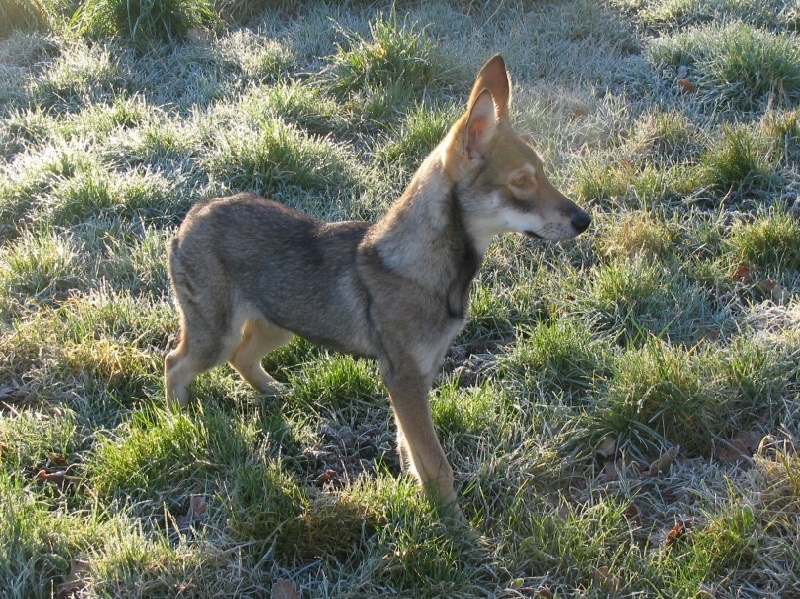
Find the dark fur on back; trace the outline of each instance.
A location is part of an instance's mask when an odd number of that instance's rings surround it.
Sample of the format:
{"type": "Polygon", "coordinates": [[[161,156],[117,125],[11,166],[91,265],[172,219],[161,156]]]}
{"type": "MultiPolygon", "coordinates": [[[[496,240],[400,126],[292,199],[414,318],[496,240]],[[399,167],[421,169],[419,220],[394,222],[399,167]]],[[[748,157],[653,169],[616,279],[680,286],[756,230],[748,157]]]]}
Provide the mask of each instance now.
{"type": "Polygon", "coordinates": [[[232,197],[202,201],[193,207],[186,219],[194,234],[187,232],[174,240],[170,259],[172,276],[178,279],[225,280],[227,288],[218,292],[228,294],[230,302],[244,302],[251,305],[275,324],[317,343],[323,344],[339,351],[375,357],[363,343],[353,346],[345,342],[366,318],[367,292],[353,268],[358,247],[370,226],[368,222],[354,221],[334,223],[322,222],[277,202],[249,193],[243,193],[232,197]],[[236,273],[235,279],[253,281],[253,286],[238,286],[227,273],[236,273]],[[201,272],[211,264],[216,266],[214,275],[201,272]],[[265,271],[264,264],[278,264],[282,266],[265,271]],[[180,276],[184,271],[191,271],[188,277],[180,276]],[[268,288],[269,294],[256,292],[268,288]],[[331,280],[337,280],[338,284],[332,287],[331,280]],[[298,304],[303,307],[298,314],[298,304]]]}

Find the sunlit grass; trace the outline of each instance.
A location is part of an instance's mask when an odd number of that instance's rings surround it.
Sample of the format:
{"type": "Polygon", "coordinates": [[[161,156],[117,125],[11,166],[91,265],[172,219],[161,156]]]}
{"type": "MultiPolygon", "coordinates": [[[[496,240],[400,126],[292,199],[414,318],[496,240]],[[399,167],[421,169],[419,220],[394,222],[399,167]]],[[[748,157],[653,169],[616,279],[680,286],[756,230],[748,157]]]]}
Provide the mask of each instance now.
{"type": "Polygon", "coordinates": [[[800,286],[798,9],[783,0],[628,0],[543,2],[313,3],[285,0],[90,2],[70,21],[76,7],[63,0],[39,0],[23,16],[13,2],[0,11],[0,38],[10,9],[15,32],[0,41],[0,595],[17,598],[64,596],[269,596],[293,586],[302,597],[444,597],[517,596],[600,597],[791,596],[798,584],[800,327],[797,323],[800,286]],[[349,358],[297,338],[265,359],[264,366],[289,389],[283,398],[271,398],[252,389],[227,365],[203,374],[192,386],[193,403],[180,414],[164,409],[163,361],[180,328],[165,273],[168,242],[191,205],[202,198],[243,191],[259,192],[323,219],[379,218],[462,111],[476,68],[501,50],[513,77],[514,125],[531,136],[553,182],[594,216],[591,229],[575,240],[550,244],[510,234],[492,244],[470,292],[470,313],[430,391],[432,419],[451,463],[466,524],[443,518],[400,470],[390,401],[374,361],[349,358]],[[673,461],[650,475],[652,461],[679,445],[673,461]]]}

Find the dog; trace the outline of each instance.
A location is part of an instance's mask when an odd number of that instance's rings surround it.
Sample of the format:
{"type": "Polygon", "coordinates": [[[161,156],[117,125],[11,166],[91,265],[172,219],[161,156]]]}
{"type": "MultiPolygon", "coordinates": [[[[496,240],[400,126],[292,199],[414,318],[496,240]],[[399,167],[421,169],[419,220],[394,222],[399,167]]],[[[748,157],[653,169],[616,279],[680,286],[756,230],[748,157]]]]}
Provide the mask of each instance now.
{"type": "Polygon", "coordinates": [[[397,448],[403,470],[412,474],[435,504],[458,512],[453,472],[436,434],[427,395],[447,350],[467,319],[469,287],[494,236],[512,231],[539,239],[562,240],[577,236],[590,226],[590,215],[556,189],[546,177],[541,160],[529,143],[514,131],[508,117],[512,86],[503,58],[497,54],[481,68],[474,83],[465,112],[418,169],[404,193],[377,222],[322,222],[277,202],[249,193],[200,201],[191,208],[168,248],[169,278],[180,316],[180,342],[165,358],[165,383],[168,402],[187,406],[189,385],[199,374],[227,361],[259,392],[279,395],[283,387],[261,366],[261,358],[298,335],[334,350],[377,360],[389,396],[397,428],[397,448]]]}

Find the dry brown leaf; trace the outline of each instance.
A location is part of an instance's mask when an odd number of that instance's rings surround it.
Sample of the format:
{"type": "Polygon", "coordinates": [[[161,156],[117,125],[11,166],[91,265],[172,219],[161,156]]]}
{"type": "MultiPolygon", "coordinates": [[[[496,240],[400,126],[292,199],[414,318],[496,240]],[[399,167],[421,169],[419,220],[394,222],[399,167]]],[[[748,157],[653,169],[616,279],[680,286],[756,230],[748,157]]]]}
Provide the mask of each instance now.
{"type": "Polygon", "coordinates": [[[191,42],[202,42],[208,40],[208,34],[200,28],[191,28],[187,30],[187,36],[191,42]]]}
{"type": "Polygon", "coordinates": [[[58,599],[64,599],[74,596],[85,588],[84,576],[87,572],[90,565],[89,561],[81,559],[70,559],[70,572],[64,578],[63,582],[58,586],[57,595],[58,599]]]}
{"type": "Polygon", "coordinates": [[[654,476],[660,473],[660,472],[668,470],[680,451],[680,446],[676,445],[668,450],[650,465],[649,469],[645,474],[645,476],[654,476]]]}
{"type": "Polygon", "coordinates": [[[677,523],[672,528],[667,535],[665,543],[667,546],[671,546],[682,538],[684,538],[691,528],[691,521],[687,519],[677,523]]]}
{"type": "Polygon", "coordinates": [[[301,595],[298,591],[294,582],[289,580],[282,579],[277,581],[273,585],[271,595],[272,599],[300,599],[301,595]]]}
{"type": "Polygon", "coordinates": [[[180,516],[175,520],[180,533],[186,533],[196,523],[204,521],[207,517],[208,506],[204,497],[200,495],[193,495],[190,499],[190,503],[186,515],[180,516]]]}
{"type": "Polygon", "coordinates": [[[686,79],[677,79],[676,84],[677,82],[678,89],[683,93],[690,93],[696,91],[696,85],[691,82],[690,80],[686,79]]]}
{"type": "Polygon", "coordinates": [[[608,593],[615,593],[619,590],[620,584],[618,577],[610,574],[607,566],[600,566],[592,573],[592,582],[593,586],[602,590],[608,593]]]}
{"type": "Polygon", "coordinates": [[[73,477],[66,475],[66,471],[62,470],[48,472],[42,468],[37,474],[38,479],[51,483],[63,488],[74,481],[73,477]]]}
{"type": "Polygon", "coordinates": [[[634,526],[641,527],[642,523],[641,516],[638,508],[634,503],[630,503],[624,511],[623,514],[628,521],[634,526]]]}
{"type": "Polygon", "coordinates": [[[772,301],[778,304],[786,303],[790,297],[789,292],[774,279],[766,279],[758,283],[758,287],[766,294],[769,294],[772,301]]]}
{"type": "Polygon", "coordinates": [[[599,446],[597,450],[597,453],[604,458],[608,458],[613,456],[616,452],[616,440],[609,436],[604,439],[599,446]]]}
{"type": "Polygon", "coordinates": [[[340,476],[336,471],[332,469],[328,469],[317,477],[314,482],[318,486],[322,486],[329,482],[334,481],[340,480],[340,476]]]}
{"type": "Polygon", "coordinates": [[[600,481],[602,483],[608,483],[616,481],[620,479],[620,474],[618,466],[616,462],[610,460],[605,462],[602,475],[601,474],[600,481]]]}
{"type": "Polygon", "coordinates": [[[545,599],[553,599],[553,593],[549,588],[545,587],[540,587],[537,591],[537,595],[545,599]]]}
{"type": "Polygon", "coordinates": [[[753,451],[751,451],[744,440],[737,438],[730,441],[724,441],[719,444],[715,451],[717,461],[726,466],[732,466],[736,464],[740,464],[748,467],[752,462],[753,451]]]}
{"type": "Polygon", "coordinates": [[[57,466],[65,466],[67,461],[64,457],[58,454],[52,453],[50,455],[50,461],[57,466]]]}
{"type": "Polygon", "coordinates": [[[751,282],[753,278],[753,269],[750,267],[742,263],[738,267],[734,275],[734,279],[741,282],[746,284],[751,282]]]}

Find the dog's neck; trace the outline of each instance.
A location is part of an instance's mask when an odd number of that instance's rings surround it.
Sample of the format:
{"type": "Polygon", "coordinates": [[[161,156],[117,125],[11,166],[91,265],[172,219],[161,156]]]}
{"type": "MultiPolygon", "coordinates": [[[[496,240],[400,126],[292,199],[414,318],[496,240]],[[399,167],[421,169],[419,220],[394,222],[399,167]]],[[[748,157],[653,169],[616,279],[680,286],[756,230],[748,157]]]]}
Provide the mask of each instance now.
{"type": "Polygon", "coordinates": [[[464,314],[467,288],[481,263],[482,252],[473,241],[464,222],[464,215],[455,185],[443,167],[440,151],[434,151],[420,167],[402,196],[389,210],[385,216],[373,226],[369,236],[371,243],[388,269],[429,289],[440,291],[447,290],[449,310],[456,316],[464,314]]]}

